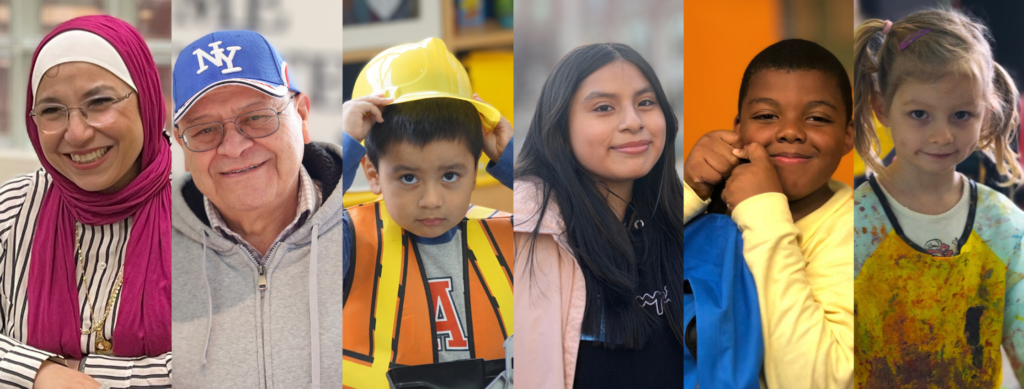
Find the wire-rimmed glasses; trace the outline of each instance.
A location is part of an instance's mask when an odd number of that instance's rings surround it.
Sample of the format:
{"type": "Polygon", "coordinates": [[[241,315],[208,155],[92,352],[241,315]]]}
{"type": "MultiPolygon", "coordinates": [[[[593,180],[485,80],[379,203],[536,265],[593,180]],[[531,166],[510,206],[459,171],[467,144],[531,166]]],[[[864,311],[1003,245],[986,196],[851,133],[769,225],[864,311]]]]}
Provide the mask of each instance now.
{"type": "Polygon", "coordinates": [[[234,123],[239,132],[244,136],[254,139],[266,137],[275,133],[280,127],[280,116],[288,107],[297,95],[291,97],[286,105],[279,111],[272,108],[266,108],[248,112],[240,115],[213,122],[202,123],[185,128],[177,137],[183,139],[184,146],[194,152],[205,152],[218,147],[222,142],[225,136],[225,123],[234,123]]]}
{"type": "Polygon", "coordinates": [[[106,126],[116,119],[116,110],[111,109],[117,104],[127,99],[135,92],[131,91],[122,97],[104,96],[96,96],[82,101],[79,107],[68,107],[64,105],[55,103],[44,103],[36,105],[30,113],[36,124],[38,131],[45,134],[53,134],[65,130],[69,125],[71,111],[78,110],[85,121],[90,125],[96,127],[106,126]]]}

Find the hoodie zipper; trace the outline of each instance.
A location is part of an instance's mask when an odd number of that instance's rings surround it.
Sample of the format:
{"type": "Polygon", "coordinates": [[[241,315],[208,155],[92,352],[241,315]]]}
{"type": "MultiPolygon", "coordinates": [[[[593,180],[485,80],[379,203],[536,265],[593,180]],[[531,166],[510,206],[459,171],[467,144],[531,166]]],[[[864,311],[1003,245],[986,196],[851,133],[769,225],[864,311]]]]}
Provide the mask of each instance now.
{"type": "Polygon", "coordinates": [[[258,268],[259,277],[258,282],[258,289],[262,294],[267,288],[265,272],[265,266],[259,263],[258,268]]]}
{"type": "Polygon", "coordinates": [[[256,265],[258,272],[258,285],[260,304],[260,334],[262,349],[262,359],[261,363],[264,369],[263,382],[263,387],[269,389],[269,382],[266,380],[269,374],[266,363],[266,351],[267,347],[265,343],[265,329],[264,325],[265,319],[265,293],[268,288],[266,276],[266,268],[265,263],[271,258],[274,251],[281,242],[276,242],[268,251],[263,258],[264,262],[257,261],[253,255],[247,249],[243,250],[256,265]]]}

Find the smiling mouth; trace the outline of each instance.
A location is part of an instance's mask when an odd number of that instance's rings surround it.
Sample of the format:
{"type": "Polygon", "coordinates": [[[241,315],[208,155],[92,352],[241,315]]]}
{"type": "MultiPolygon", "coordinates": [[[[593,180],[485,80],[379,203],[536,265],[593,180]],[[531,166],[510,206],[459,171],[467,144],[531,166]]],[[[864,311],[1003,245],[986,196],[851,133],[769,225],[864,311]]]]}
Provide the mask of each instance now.
{"type": "Polygon", "coordinates": [[[630,154],[640,154],[647,151],[650,147],[651,141],[645,140],[643,141],[638,141],[630,142],[613,147],[612,149],[623,153],[630,154]]]}
{"type": "Polygon", "coordinates": [[[251,170],[255,169],[265,164],[265,161],[258,164],[252,165],[239,170],[224,172],[223,172],[219,174],[226,175],[237,174],[247,172],[251,170]]]}
{"type": "Polygon", "coordinates": [[[113,146],[108,146],[83,154],[66,154],[74,163],[81,164],[88,164],[96,161],[102,158],[113,146]]]}
{"type": "Polygon", "coordinates": [[[772,160],[777,163],[788,164],[797,164],[804,163],[810,160],[811,158],[810,156],[798,153],[779,153],[777,154],[771,155],[772,160]]]}
{"type": "Polygon", "coordinates": [[[940,159],[949,157],[954,155],[955,153],[956,152],[944,153],[931,153],[925,152],[923,153],[927,155],[934,158],[938,158],[940,159]]]}

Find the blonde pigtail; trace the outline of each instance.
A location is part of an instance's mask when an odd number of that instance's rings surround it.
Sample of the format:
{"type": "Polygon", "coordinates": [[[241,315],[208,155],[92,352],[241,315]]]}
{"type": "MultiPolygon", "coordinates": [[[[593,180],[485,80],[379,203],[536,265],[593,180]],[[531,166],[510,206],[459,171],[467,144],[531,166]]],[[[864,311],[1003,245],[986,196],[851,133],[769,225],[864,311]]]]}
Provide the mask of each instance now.
{"type": "Polygon", "coordinates": [[[876,77],[878,70],[875,54],[871,48],[872,43],[880,37],[884,39],[881,34],[887,22],[877,19],[871,19],[864,22],[855,29],[854,62],[854,104],[853,121],[855,133],[855,147],[869,170],[878,173],[883,172],[883,166],[879,154],[881,147],[880,141],[874,125],[871,97],[878,89],[876,83],[876,77]]]}
{"type": "Polygon", "coordinates": [[[993,62],[994,67],[993,82],[993,92],[996,98],[996,104],[989,127],[982,130],[980,148],[994,158],[999,173],[1010,178],[1006,186],[1021,184],[1024,180],[1024,175],[1020,166],[1019,155],[1011,146],[1012,142],[1018,131],[1020,122],[1020,115],[1019,108],[1020,96],[1013,80],[1000,64],[993,62]]]}

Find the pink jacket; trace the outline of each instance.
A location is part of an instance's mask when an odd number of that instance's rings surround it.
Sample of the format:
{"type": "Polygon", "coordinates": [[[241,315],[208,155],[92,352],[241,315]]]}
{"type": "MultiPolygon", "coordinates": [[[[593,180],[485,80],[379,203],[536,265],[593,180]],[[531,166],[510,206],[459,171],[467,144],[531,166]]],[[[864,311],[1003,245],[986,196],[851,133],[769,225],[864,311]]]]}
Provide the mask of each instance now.
{"type": "Polygon", "coordinates": [[[533,248],[532,265],[528,267],[526,259],[530,254],[530,236],[536,225],[543,195],[536,180],[515,180],[514,185],[514,235],[515,243],[514,278],[516,285],[514,296],[514,349],[516,354],[530,356],[526,358],[517,358],[514,373],[514,381],[517,387],[544,389],[572,389],[586,298],[584,279],[580,268],[572,254],[564,235],[564,224],[556,204],[552,199],[541,222],[540,230],[533,248]]]}

